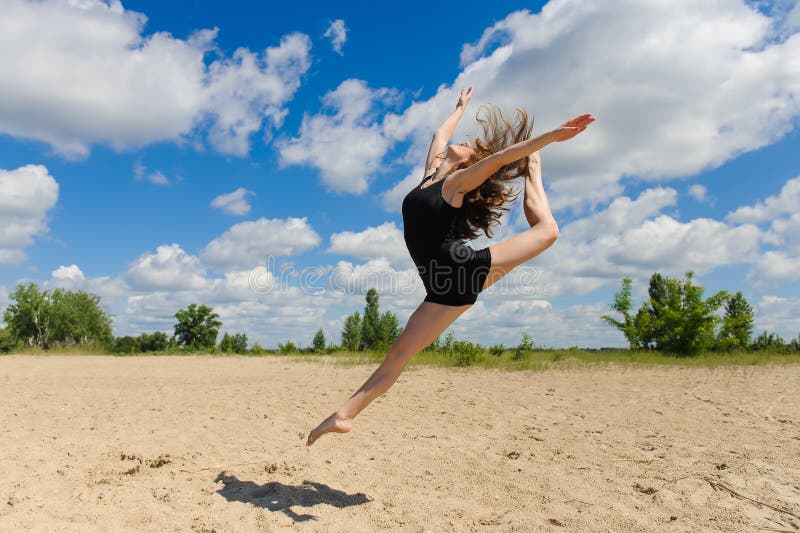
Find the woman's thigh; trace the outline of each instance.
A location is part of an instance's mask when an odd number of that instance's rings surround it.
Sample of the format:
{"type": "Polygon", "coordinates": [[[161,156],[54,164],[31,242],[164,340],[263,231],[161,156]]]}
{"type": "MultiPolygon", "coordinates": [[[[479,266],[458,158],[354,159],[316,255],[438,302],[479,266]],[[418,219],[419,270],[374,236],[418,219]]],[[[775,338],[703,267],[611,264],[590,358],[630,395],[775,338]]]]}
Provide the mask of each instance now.
{"type": "Polygon", "coordinates": [[[428,346],[439,336],[462,314],[470,308],[471,304],[459,306],[451,306],[424,301],[410,316],[404,329],[387,354],[387,358],[403,366],[416,354],[428,346]]]}
{"type": "Polygon", "coordinates": [[[554,231],[550,226],[538,224],[500,243],[490,246],[491,260],[491,267],[483,286],[483,290],[496,283],[516,267],[532,259],[540,254],[555,242],[554,231]]]}

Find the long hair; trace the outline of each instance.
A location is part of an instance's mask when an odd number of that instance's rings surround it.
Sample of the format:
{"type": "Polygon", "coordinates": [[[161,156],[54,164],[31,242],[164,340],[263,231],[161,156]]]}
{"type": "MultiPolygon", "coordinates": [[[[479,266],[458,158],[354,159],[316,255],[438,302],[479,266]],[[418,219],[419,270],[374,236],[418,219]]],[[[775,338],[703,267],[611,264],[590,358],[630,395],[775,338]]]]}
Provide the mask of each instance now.
{"type": "MultiPolygon", "coordinates": [[[[528,158],[525,157],[502,167],[488,178],[477,188],[464,195],[464,201],[461,213],[456,222],[454,233],[456,238],[466,240],[475,239],[481,231],[489,238],[493,237],[492,227],[500,224],[499,220],[504,211],[509,211],[505,204],[514,202],[519,195],[510,191],[509,182],[528,173],[528,158]]],[[[518,119],[513,123],[508,121],[496,105],[488,104],[480,107],[476,115],[476,119],[482,130],[482,134],[474,142],[474,152],[468,160],[455,166],[452,171],[468,167],[487,157],[512,145],[530,138],[534,121],[529,119],[524,109],[516,109],[518,119]]]]}

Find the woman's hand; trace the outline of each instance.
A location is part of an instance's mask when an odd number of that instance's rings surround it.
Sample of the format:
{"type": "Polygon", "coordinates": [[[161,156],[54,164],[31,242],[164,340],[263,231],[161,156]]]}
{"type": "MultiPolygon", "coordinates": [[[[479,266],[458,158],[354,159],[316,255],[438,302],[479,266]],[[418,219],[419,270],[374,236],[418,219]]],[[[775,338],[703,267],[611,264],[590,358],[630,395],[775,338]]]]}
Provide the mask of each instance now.
{"type": "Polygon", "coordinates": [[[596,120],[591,114],[585,114],[566,122],[551,132],[554,141],[559,142],[568,140],[574,137],[579,133],[585,130],[587,126],[596,120]]]}
{"type": "Polygon", "coordinates": [[[469,102],[472,96],[473,88],[469,87],[468,89],[462,89],[460,95],[458,102],[456,106],[456,109],[464,108],[469,102]]]}

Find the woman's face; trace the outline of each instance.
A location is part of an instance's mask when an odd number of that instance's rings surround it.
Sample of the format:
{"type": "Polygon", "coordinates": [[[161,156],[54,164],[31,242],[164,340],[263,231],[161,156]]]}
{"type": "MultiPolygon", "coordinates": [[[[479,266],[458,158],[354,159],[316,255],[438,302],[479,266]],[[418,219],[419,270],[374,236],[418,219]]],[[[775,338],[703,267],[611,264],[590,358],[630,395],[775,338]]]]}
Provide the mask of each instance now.
{"type": "Polygon", "coordinates": [[[446,157],[455,163],[460,163],[466,161],[476,151],[466,142],[459,144],[452,144],[448,146],[446,157]]]}

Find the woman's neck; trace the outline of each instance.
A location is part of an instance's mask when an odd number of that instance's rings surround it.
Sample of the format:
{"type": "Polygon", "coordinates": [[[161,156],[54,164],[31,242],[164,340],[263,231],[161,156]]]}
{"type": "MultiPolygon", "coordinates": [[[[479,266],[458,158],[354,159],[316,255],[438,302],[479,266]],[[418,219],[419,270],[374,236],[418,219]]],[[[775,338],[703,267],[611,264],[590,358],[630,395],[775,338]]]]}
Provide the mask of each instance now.
{"type": "Polygon", "coordinates": [[[439,177],[447,175],[453,167],[454,163],[448,159],[444,159],[438,168],[433,177],[433,181],[436,181],[439,177]]]}

